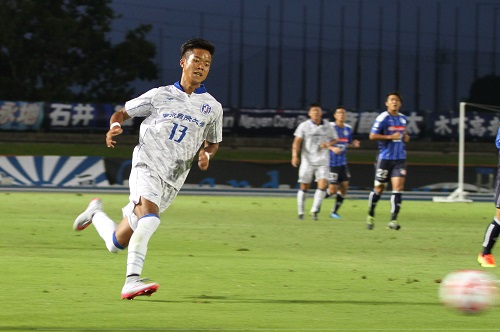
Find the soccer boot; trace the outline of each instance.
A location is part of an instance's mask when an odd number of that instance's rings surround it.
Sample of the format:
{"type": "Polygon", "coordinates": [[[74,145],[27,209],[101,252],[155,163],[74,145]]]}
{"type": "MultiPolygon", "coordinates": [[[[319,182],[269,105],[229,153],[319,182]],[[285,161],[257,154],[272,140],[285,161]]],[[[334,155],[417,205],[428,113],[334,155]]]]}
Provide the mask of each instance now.
{"type": "Polygon", "coordinates": [[[494,256],[491,254],[483,255],[481,252],[478,256],[478,263],[483,267],[496,267],[494,256]]]}
{"type": "Polygon", "coordinates": [[[399,230],[401,227],[397,221],[395,220],[393,220],[388,223],[387,228],[390,229],[399,230]]]}
{"type": "Polygon", "coordinates": [[[330,214],[330,218],[339,219],[341,218],[341,216],[333,212],[330,214]]]}
{"type": "Polygon", "coordinates": [[[303,220],[304,219],[304,215],[303,214],[299,214],[298,217],[299,220],[303,220]]]}
{"type": "Polygon", "coordinates": [[[132,300],[138,296],[149,296],[158,290],[159,286],[157,283],[148,281],[150,279],[142,278],[143,279],[138,279],[125,283],[122,289],[121,296],[122,299],[132,300]]]}
{"type": "Polygon", "coordinates": [[[102,210],[102,202],[100,198],[95,198],[93,199],[92,199],[88,206],[86,210],[78,216],[74,222],[73,227],[74,231],[81,231],[88,227],[92,222],[92,219],[95,213],[103,211],[102,210]]]}
{"type": "Polygon", "coordinates": [[[318,213],[320,212],[315,212],[311,211],[310,213],[310,217],[311,216],[313,220],[317,221],[319,219],[318,217],[318,213]]]}
{"type": "Polygon", "coordinates": [[[368,215],[366,219],[366,221],[367,229],[372,230],[374,228],[374,224],[375,218],[371,216],[368,215]]]}

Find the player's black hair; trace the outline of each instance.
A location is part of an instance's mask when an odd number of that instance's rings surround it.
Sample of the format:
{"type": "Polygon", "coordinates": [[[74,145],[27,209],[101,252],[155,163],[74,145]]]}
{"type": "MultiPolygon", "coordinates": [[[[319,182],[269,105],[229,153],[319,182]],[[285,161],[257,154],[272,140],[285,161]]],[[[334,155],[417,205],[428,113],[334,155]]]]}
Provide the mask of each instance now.
{"type": "Polygon", "coordinates": [[[180,49],[181,53],[181,59],[186,53],[186,52],[190,51],[194,49],[203,49],[207,51],[213,56],[215,52],[215,46],[210,42],[204,39],[200,38],[195,38],[187,41],[183,44],[182,44],[180,49]]]}
{"type": "Polygon", "coordinates": [[[308,109],[309,110],[314,107],[318,107],[322,108],[321,104],[317,102],[313,102],[309,104],[308,109]]]}
{"type": "Polygon", "coordinates": [[[397,91],[392,91],[388,93],[387,93],[386,97],[386,101],[390,95],[394,95],[398,97],[402,104],[403,100],[401,94],[397,91]]]}

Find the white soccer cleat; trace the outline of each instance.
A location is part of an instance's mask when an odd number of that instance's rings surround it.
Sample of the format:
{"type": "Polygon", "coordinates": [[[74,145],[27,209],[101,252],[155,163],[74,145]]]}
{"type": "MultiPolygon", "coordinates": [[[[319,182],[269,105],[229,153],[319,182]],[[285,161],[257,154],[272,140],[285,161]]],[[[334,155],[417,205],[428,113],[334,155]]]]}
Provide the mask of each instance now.
{"type": "Polygon", "coordinates": [[[86,210],[77,217],[73,225],[73,229],[76,231],[81,231],[88,227],[92,222],[92,219],[95,213],[100,212],[102,212],[102,200],[99,198],[95,198],[93,199],[92,199],[88,206],[86,210]]]}
{"type": "Polygon", "coordinates": [[[150,279],[142,278],[143,279],[138,279],[127,283],[123,286],[121,295],[122,299],[133,300],[137,296],[144,296],[142,295],[150,296],[159,288],[159,284],[152,282],[146,282],[150,279]]]}

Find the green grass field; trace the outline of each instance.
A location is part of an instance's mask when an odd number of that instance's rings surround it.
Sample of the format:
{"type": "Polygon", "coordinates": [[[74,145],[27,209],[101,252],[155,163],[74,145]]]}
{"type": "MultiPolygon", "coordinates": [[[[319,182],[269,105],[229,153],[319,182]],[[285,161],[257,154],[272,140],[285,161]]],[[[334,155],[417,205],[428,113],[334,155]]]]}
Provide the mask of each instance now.
{"type": "MultiPolygon", "coordinates": [[[[143,275],[160,283],[160,290],[151,297],[140,297],[133,301],[120,300],[120,292],[124,280],[126,253],[110,254],[92,226],[79,234],[71,229],[73,220],[87,205],[92,195],[44,193],[4,193],[0,194],[2,208],[0,254],[1,277],[0,282],[0,331],[42,330],[79,331],[358,331],[498,331],[498,306],[480,315],[464,315],[443,307],[437,298],[438,280],[450,272],[461,269],[480,269],[476,262],[484,231],[494,212],[493,203],[441,203],[405,201],[400,214],[401,231],[394,231],[384,228],[389,216],[389,201],[380,201],[377,210],[378,223],[373,231],[365,229],[364,220],[367,208],[366,200],[346,200],[341,210],[342,220],[329,219],[328,214],[333,200],[325,201],[319,221],[296,220],[296,203],[294,198],[204,196],[179,195],[171,208],[162,215],[162,224],[151,240],[143,275]]],[[[121,218],[121,208],[127,201],[127,195],[101,195],[109,216],[116,220],[121,218]]],[[[499,273],[496,268],[488,270],[498,277],[499,273]]]]}

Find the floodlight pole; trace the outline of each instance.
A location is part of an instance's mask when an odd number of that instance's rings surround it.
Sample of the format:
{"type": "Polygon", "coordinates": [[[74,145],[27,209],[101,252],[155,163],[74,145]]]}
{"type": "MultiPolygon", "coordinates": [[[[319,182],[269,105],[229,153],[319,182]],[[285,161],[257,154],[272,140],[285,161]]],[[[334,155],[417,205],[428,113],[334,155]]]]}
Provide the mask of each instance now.
{"type": "Polygon", "coordinates": [[[466,102],[460,102],[459,113],[459,118],[463,121],[459,121],[459,142],[458,165],[458,187],[457,189],[460,199],[465,199],[466,194],[464,191],[464,165],[465,143],[465,114],[466,102]]]}
{"type": "Polygon", "coordinates": [[[451,193],[448,197],[433,197],[433,202],[472,202],[472,200],[468,199],[467,196],[468,193],[464,191],[464,165],[465,143],[465,115],[466,103],[461,101],[459,109],[459,140],[458,163],[458,185],[456,190],[451,193]]]}

